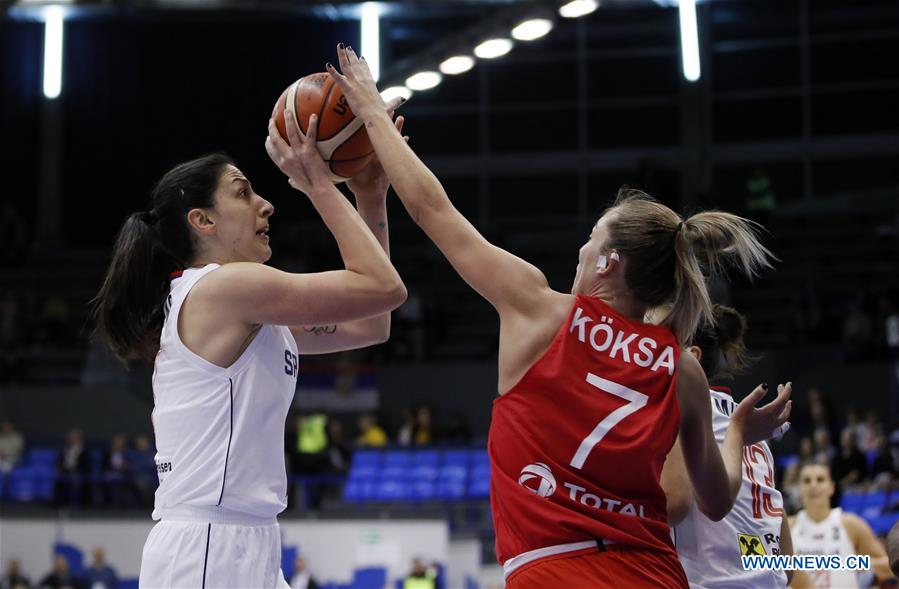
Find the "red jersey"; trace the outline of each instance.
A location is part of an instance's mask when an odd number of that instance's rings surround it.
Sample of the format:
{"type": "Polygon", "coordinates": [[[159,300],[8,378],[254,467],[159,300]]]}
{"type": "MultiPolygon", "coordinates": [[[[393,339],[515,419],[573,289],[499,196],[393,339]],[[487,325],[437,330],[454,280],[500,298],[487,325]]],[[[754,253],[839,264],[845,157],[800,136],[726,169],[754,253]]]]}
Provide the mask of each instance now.
{"type": "Polygon", "coordinates": [[[675,373],[680,351],[676,338],[668,328],[627,320],[598,298],[578,295],[571,313],[554,338],[548,350],[509,392],[495,400],[488,444],[492,470],[491,497],[498,561],[509,566],[508,559],[538,550],[522,558],[532,560],[555,552],[537,549],[573,544],[572,549],[598,539],[636,548],[674,552],[667,522],[666,497],[659,482],[662,465],[678,434],[680,416],[675,387],[675,373]]]}

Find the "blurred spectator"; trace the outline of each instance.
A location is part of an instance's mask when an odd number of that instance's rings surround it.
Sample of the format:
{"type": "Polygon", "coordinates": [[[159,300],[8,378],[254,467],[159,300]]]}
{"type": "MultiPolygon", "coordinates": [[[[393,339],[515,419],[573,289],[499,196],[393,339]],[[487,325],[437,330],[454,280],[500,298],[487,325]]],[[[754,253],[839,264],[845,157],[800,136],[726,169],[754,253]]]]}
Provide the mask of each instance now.
{"type": "Polygon", "coordinates": [[[464,413],[460,411],[456,411],[452,415],[443,434],[443,441],[448,444],[465,445],[470,443],[471,439],[471,432],[464,413]]]}
{"type": "Polygon", "coordinates": [[[118,589],[119,581],[116,572],[105,560],[105,552],[103,548],[99,547],[95,547],[93,551],[93,559],[89,568],[85,569],[85,580],[89,589],[118,589]]]}
{"type": "Polygon", "coordinates": [[[73,577],[70,573],[67,558],[62,555],[55,555],[51,571],[40,581],[39,586],[42,589],[81,589],[82,585],[79,579],[73,577]]]}
{"type": "Polygon", "coordinates": [[[301,556],[297,556],[295,562],[295,571],[290,583],[290,589],[318,589],[319,586],[317,582],[308,570],[305,558],[301,556]]]}
{"type": "Polygon", "coordinates": [[[45,300],[40,314],[42,338],[54,347],[68,343],[70,339],[69,327],[70,311],[70,307],[68,302],[58,294],[51,294],[45,300]]]}
{"type": "Polygon", "coordinates": [[[134,440],[134,448],[130,453],[133,479],[141,505],[147,505],[152,503],[155,490],[158,485],[158,478],[155,461],[155,455],[148,436],[139,434],[134,440]]]}
{"type": "Polygon", "coordinates": [[[294,472],[305,474],[316,474],[325,471],[329,463],[327,452],[328,446],[327,426],[328,418],[323,413],[301,414],[296,419],[296,439],[293,451],[293,464],[294,472]]]}
{"type": "Polygon", "coordinates": [[[378,423],[377,418],[371,414],[365,414],[360,416],[358,421],[359,433],[357,440],[357,445],[361,447],[382,447],[387,445],[388,439],[385,432],[378,423]]]}
{"type": "Polygon", "coordinates": [[[328,455],[331,469],[338,472],[344,472],[348,469],[350,460],[352,454],[352,450],[344,435],[343,423],[336,419],[330,419],[327,424],[328,442],[328,455]]]}
{"type": "Polygon", "coordinates": [[[899,311],[895,302],[888,300],[886,303],[886,309],[884,313],[884,332],[885,342],[889,359],[895,361],[899,361],[899,311]]]}
{"type": "Polygon", "coordinates": [[[133,507],[135,502],[135,496],[132,475],[133,471],[128,452],[127,441],[124,435],[118,434],[111,438],[110,449],[104,458],[103,468],[108,491],[108,503],[114,507],[133,507]]]}
{"type": "Polygon", "coordinates": [[[8,563],[6,574],[0,581],[0,589],[30,589],[31,585],[30,580],[22,574],[19,561],[15,559],[11,559],[8,563]]]}
{"type": "Polygon", "coordinates": [[[403,589],[436,589],[437,585],[436,580],[436,572],[433,567],[427,567],[420,558],[414,558],[412,564],[412,568],[410,572],[403,581],[403,589]]]}
{"type": "Polygon", "coordinates": [[[878,434],[875,439],[874,457],[871,466],[871,477],[875,486],[879,488],[884,488],[889,487],[895,477],[896,472],[896,468],[893,456],[889,447],[886,436],[882,434],[878,434]]]}
{"type": "Polygon", "coordinates": [[[882,426],[877,412],[873,410],[869,410],[866,415],[865,422],[859,426],[860,434],[858,438],[858,445],[860,450],[866,454],[876,448],[876,439],[878,435],[882,433],[882,426]]]}
{"type": "Polygon", "coordinates": [[[401,446],[411,446],[412,444],[415,427],[415,418],[411,409],[412,408],[403,408],[402,413],[402,421],[397,433],[397,444],[401,446]]]}
{"type": "Polygon", "coordinates": [[[435,437],[432,424],[432,416],[430,408],[426,405],[420,405],[416,412],[416,420],[413,435],[413,443],[418,446],[424,446],[429,445],[435,442],[435,437]]]}
{"type": "Polygon", "coordinates": [[[814,461],[821,464],[830,464],[836,454],[836,450],[831,443],[829,431],[823,427],[819,427],[813,432],[814,452],[814,461]]]}
{"type": "Polygon", "coordinates": [[[785,497],[785,501],[791,506],[799,506],[799,472],[803,465],[814,461],[814,446],[811,437],[801,437],[799,445],[799,453],[797,459],[791,462],[786,468],[784,472],[783,479],[782,491],[785,497]]]}
{"type": "Polygon", "coordinates": [[[0,426],[0,473],[6,473],[13,469],[19,461],[24,450],[24,438],[15,428],[13,423],[8,420],[4,420],[0,426]]]}
{"type": "Polygon", "coordinates": [[[872,332],[872,320],[864,311],[861,304],[853,301],[845,315],[843,325],[843,345],[846,352],[847,360],[860,360],[867,359],[872,332]]]}
{"type": "Polygon", "coordinates": [[[833,479],[836,483],[839,490],[843,491],[852,486],[860,483],[866,479],[867,471],[867,461],[865,456],[856,445],[855,433],[850,429],[844,429],[841,435],[840,448],[831,462],[831,470],[833,479]]]}
{"type": "Polygon", "coordinates": [[[13,265],[21,264],[26,252],[27,242],[26,232],[28,231],[28,222],[11,203],[6,203],[0,215],[0,261],[13,265]]]}
{"type": "Polygon", "coordinates": [[[83,495],[85,478],[89,468],[88,456],[83,443],[82,433],[77,428],[68,432],[66,444],[57,464],[57,471],[58,475],[55,487],[55,501],[58,506],[81,503],[85,499],[83,495]]]}
{"type": "Polygon", "coordinates": [[[833,408],[833,404],[829,396],[825,394],[817,387],[811,387],[806,394],[809,405],[809,413],[811,426],[808,432],[813,434],[815,430],[822,428],[826,430],[831,440],[841,432],[837,419],[837,415],[833,408]]]}

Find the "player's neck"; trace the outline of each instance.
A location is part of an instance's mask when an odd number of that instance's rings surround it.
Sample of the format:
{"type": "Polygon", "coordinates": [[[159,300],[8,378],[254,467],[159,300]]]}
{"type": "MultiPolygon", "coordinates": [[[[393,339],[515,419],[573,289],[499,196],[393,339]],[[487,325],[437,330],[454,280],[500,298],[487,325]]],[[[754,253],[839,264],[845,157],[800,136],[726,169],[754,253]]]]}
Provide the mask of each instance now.
{"type": "Polygon", "coordinates": [[[632,296],[615,287],[600,283],[591,288],[586,294],[600,299],[622,316],[637,321],[643,321],[644,316],[646,311],[646,307],[636,302],[632,296]]]}
{"type": "Polygon", "coordinates": [[[830,514],[831,509],[828,500],[828,502],[824,502],[807,505],[805,509],[808,517],[814,522],[818,523],[826,519],[830,514]]]}

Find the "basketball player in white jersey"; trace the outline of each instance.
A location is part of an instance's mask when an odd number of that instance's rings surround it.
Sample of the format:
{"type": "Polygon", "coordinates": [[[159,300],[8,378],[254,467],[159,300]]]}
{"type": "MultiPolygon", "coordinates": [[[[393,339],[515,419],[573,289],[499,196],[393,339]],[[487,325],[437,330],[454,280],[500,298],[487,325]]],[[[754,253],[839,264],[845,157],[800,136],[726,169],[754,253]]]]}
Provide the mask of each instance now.
{"type": "MultiPolygon", "coordinates": [[[[799,477],[800,498],[803,509],[790,518],[796,554],[825,555],[839,555],[844,558],[850,555],[870,555],[873,573],[880,579],[892,576],[886,552],[868,524],[855,514],[842,512],[841,508],[831,508],[830,503],[835,487],[828,464],[809,463],[801,467],[799,477]]],[[[820,570],[807,573],[811,578],[811,586],[818,588],[859,588],[858,572],[839,570],[820,570]]]]}
{"type": "Polygon", "coordinates": [[[346,268],[340,271],[293,275],[264,265],[271,255],[268,233],[274,207],[254,191],[247,177],[224,155],[211,155],[179,165],[167,173],[154,188],[152,211],[130,215],[119,234],[108,273],[96,301],[97,329],[120,358],[153,360],[154,424],[160,485],[155,495],[154,526],[143,549],[140,587],[287,587],[280,569],[281,547],[276,515],[285,509],[287,484],[283,450],[285,419],[295,391],[300,355],[339,351],[385,341],[389,333],[389,312],[405,301],[406,289],[388,257],[385,201],[387,181],[377,162],[350,185],[357,200],[358,212],[332,183],[315,146],[316,124],[313,116],[308,137],[288,125],[289,142],[282,139],[270,121],[266,148],[271,158],[288,177],[290,185],[306,194],[335,238],[346,268]]]}
{"type": "MultiPolygon", "coordinates": [[[[669,522],[673,527],[675,546],[691,587],[697,589],[753,587],[784,588],[789,583],[791,571],[745,571],[740,556],[753,554],[771,555],[792,553],[788,523],[784,516],[782,495],[774,486],[773,458],[766,442],[760,442],[743,448],[743,476],[740,490],[732,510],[720,521],[712,521],[700,512],[696,504],[678,443],[672,450],[663,471],[662,482],[668,498],[669,522]]],[[[706,325],[696,335],[688,351],[698,359],[710,382],[715,382],[739,372],[749,364],[750,358],[743,341],[746,324],[745,318],[732,308],[714,304],[715,325],[706,325]]],[[[713,431],[718,445],[722,444],[733,412],[737,405],[726,387],[714,387],[710,392],[713,431]]]]}

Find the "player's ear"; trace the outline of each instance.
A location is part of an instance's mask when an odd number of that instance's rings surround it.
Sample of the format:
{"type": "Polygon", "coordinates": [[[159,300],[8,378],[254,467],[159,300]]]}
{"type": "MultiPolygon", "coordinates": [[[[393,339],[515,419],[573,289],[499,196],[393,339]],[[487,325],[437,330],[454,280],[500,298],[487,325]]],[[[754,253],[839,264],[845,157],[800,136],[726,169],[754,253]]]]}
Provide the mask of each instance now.
{"type": "Polygon", "coordinates": [[[686,351],[695,357],[697,361],[701,362],[702,356],[702,351],[700,347],[694,345],[686,347],[686,351]]]}

